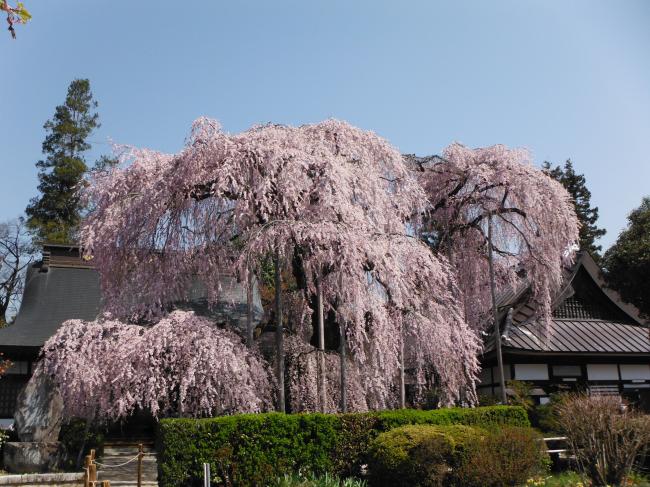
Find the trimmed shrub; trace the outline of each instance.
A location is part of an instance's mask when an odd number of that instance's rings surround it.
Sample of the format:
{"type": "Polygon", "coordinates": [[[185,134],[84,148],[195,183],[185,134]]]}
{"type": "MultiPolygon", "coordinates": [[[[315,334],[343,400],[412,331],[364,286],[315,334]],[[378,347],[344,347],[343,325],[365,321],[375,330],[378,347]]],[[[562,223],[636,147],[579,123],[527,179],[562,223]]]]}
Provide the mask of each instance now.
{"type": "Polygon", "coordinates": [[[461,487],[498,487],[524,484],[529,478],[546,470],[549,460],[539,436],[532,428],[506,426],[489,430],[461,425],[449,426],[412,425],[398,428],[381,434],[372,442],[369,466],[371,485],[375,487],[439,487],[445,485],[453,485],[461,487]]]}
{"type": "Polygon", "coordinates": [[[327,414],[295,414],[287,415],[275,413],[239,415],[205,419],[164,419],[160,421],[157,436],[159,459],[159,477],[162,487],[201,485],[203,463],[210,463],[214,482],[242,486],[266,485],[275,478],[300,470],[317,474],[328,472],[343,476],[359,475],[362,464],[366,462],[370,442],[380,433],[396,427],[411,424],[430,424],[445,425],[458,424],[473,425],[489,428],[498,425],[529,426],[525,410],[515,407],[496,406],[473,409],[453,408],[427,411],[405,410],[339,415],[327,414]]]}
{"type": "Polygon", "coordinates": [[[371,444],[369,466],[371,485],[378,487],[437,487],[448,484],[453,471],[461,464],[466,444],[482,434],[480,429],[462,425],[447,426],[421,425],[408,425],[380,434],[371,444]]]}
{"type": "Polygon", "coordinates": [[[201,485],[203,463],[210,463],[214,482],[229,485],[263,485],[272,478],[297,470],[304,469],[316,473],[330,471],[332,466],[331,453],[335,448],[338,422],[336,416],[319,414],[301,415],[288,415],[271,413],[241,415],[201,420],[184,419],[178,420],[162,420],[159,427],[160,474],[162,486],[201,485]]]}
{"type": "Polygon", "coordinates": [[[333,455],[333,472],[344,477],[362,477],[362,466],[368,462],[367,457],[370,443],[377,436],[378,432],[379,423],[377,415],[365,414],[344,414],[339,416],[340,426],[335,449],[333,455]]]}
{"type": "Polygon", "coordinates": [[[455,485],[471,487],[498,487],[525,484],[528,479],[548,470],[549,462],[541,436],[531,428],[517,427],[506,427],[490,431],[486,436],[470,438],[465,444],[465,450],[462,461],[454,474],[455,485]]]}
{"type": "Polygon", "coordinates": [[[460,424],[483,427],[490,427],[496,425],[531,426],[526,412],[522,407],[502,406],[491,406],[489,407],[467,408],[446,408],[434,410],[419,410],[411,409],[384,411],[373,413],[367,413],[376,415],[378,420],[377,427],[378,431],[387,431],[394,428],[410,424],[425,424],[448,425],[460,424]]]}

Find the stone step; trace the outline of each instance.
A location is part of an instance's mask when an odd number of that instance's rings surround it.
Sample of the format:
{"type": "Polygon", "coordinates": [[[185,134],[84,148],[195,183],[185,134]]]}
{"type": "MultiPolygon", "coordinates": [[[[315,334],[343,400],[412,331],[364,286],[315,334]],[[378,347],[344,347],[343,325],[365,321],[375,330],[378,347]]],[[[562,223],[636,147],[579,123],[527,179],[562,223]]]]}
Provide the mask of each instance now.
{"type": "MultiPolygon", "coordinates": [[[[98,465],[97,475],[99,480],[109,480],[112,487],[124,487],[137,486],[137,475],[138,461],[136,457],[138,454],[138,443],[128,443],[124,442],[116,443],[111,442],[104,445],[102,457],[97,459],[97,463],[107,465],[105,466],[98,465]]],[[[145,454],[142,460],[142,487],[149,487],[158,486],[157,477],[158,473],[157,458],[152,443],[143,445],[145,454]]]]}
{"type": "MultiPolygon", "coordinates": [[[[103,450],[104,456],[115,456],[119,455],[128,456],[135,456],[138,452],[138,445],[119,445],[105,444],[103,450]]],[[[154,445],[144,445],[142,450],[146,453],[155,453],[154,445]]]]}
{"type": "MultiPolygon", "coordinates": [[[[109,463],[116,464],[123,463],[135,457],[138,454],[120,455],[116,455],[113,454],[109,455],[102,455],[102,460],[97,460],[101,463],[109,463]]],[[[157,462],[157,457],[153,454],[146,454],[143,458],[143,462],[157,462]]],[[[137,464],[137,459],[133,461],[137,464]]]]}
{"type": "MultiPolygon", "coordinates": [[[[116,481],[110,480],[111,487],[137,487],[137,482],[127,481],[116,481]]],[[[145,481],[143,480],[141,484],[142,487],[158,487],[158,481],[145,481]]]]}

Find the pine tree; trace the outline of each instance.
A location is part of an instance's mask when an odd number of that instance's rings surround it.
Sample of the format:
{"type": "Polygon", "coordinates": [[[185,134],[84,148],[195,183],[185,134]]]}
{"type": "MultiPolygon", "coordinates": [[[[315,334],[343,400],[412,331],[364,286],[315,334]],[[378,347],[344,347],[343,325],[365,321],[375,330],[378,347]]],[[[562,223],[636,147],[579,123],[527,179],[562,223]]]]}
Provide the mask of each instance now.
{"type": "Polygon", "coordinates": [[[553,168],[549,162],[544,162],[543,167],[544,172],[558,181],[565,187],[572,197],[575,205],[575,210],[581,224],[579,232],[580,242],[580,250],[586,250],[598,261],[601,257],[600,252],[602,249],[602,245],[596,245],[596,240],[605,235],[606,230],[598,227],[596,223],[598,219],[598,207],[591,207],[591,192],[587,189],[585,176],[582,174],[577,174],[570,159],[565,162],[563,169],[560,165],[553,168]]]}
{"type": "Polygon", "coordinates": [[[623,299],[635,305],[646,317],[650,318],[650,268],[650,196],[643,199],[641,205],[629,214],[627,228],[621,232],[615,244],[607,250],[604,256],[605,275],[609,285],[620,293],[623,299]]]}
{"type": "Polygon", "coordinates": [[[76,229],[80,219],[80,209],[77,189],[88,169],[83,154],[91,147],[87,140],[92,131],[100,126],[96,111],[97,103],[93,98],[88,79],[76,79],[70,84],[64,104],[56,107],[54,116],[43,125],[47,133],[42,146],[46,159],[37,162],[39,183],[38,188],[41,195],[32,199],[26,210],[28,226],[33,233],[35,240],[40,241],[67,243],[74,241],[76,229]]]}

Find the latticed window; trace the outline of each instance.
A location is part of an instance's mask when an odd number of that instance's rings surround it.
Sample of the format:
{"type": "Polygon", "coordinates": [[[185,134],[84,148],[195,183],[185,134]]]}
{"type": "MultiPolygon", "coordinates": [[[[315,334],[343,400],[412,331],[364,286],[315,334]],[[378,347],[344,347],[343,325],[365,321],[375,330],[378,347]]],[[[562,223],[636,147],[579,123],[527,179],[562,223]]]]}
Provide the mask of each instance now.
{"type": "Polygon", "coordinates": [[[578,319],[600,319],[604,318],[602,311],[592,303],[586,303],[574,296],[567,299],[555,310],[554,314],[557,318],[578,319]]]}
{"type": "Polygon", "coordinates": [[[18,396],[23,387],[27,384],[29,377],[27,376],[7,376],[0,378],[0,418],[12,418],[14,414],[18,396]]]}
{"type": "Polygon", "coordinates": [[[621,316],[621,313],[612,309],[610,305],[601,301],[591,300],[586,300],[576,296],[572,296],[564,301],[553,313],[554,317],[562,319],[590,319],[617,320],[630,321],[626,316],[621,316]]]}

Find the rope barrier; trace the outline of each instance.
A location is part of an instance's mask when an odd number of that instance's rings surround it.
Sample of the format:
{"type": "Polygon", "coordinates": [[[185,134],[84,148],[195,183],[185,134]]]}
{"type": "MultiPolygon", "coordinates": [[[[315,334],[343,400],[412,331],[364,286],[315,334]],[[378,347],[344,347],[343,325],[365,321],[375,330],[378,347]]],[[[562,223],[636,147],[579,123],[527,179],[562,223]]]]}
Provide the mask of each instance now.
{"type": "MultiPolygon", "coordinates": [[[[101,463],[95,460],[94,463],[100,466],[107,468],[114,468],[124,466],[132,462],[138,458],[139,454],[133,458],[124,463],[115,465],[110,465],[101,463]]],[[[156,453],[142,453],[142,456],[156,456],[156,453]]]]}
{"type": "Polygon", "coordinates": [[[113,465],[104,464],[97,461],[93,462],[96,464],[102,467],[107,468],[116,468],[124,466],[136,460],[140,457],[139,453],[138,455],[121,464],[113,465]]]}

